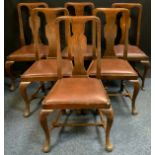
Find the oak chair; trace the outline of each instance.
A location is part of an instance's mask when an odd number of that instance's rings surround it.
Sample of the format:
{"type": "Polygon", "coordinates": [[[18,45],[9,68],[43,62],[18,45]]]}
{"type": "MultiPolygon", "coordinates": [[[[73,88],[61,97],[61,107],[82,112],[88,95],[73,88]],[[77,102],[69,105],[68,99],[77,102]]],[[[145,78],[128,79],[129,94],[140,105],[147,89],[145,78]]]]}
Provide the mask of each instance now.
{"type": "MultiPolygon", "coordinates": [[[[95,5],[93,3],[89,2],[68,2],[64,4],[64,7],[68,9],[69,12],[69,7],[73,7],[75,11],[75,16],[83,16],[87,15],[84,13],[86,12],[85,9],[86,7],[90,8],[91,13],[89,14],[92,15],[93,11],[93,10],[95,7],[95,5]]],[[[93,37],[92,40],[92,44],[88,44],[87,47],[87,49],[85,53],[84,54],[84,59],[87,60],[91,60],[96,58],[95,52],[96,46],[95,48],[95,43],[93,43],[93,37]]],[[[64,49],[62,53],[63,58],[67,58],[72,59],[74,58],[69,56],[71,55],[68,55],[68,49],[67,47],[65,48],[64,49]]],[[[70,15],[72,15],[71,12],[70,15]]]]}
{"type": "MultiPolygon", "coordinates": [[[[134,68],[137,72],[142,81],[142,85],[141,86],[143,90],[144,86],[144,85],[146,74],[149,68],[150,62],[149,63],[149,58],[145,53],[145,52],[141,50],[139,46],[140,40],[141,21],[142,13],[142,5],[139,3],[114,3],[113,2],[112,7],[117,8],[124,8],[129,9],[129,11],[133,10],[131,9],[136,9],[137,11],[138,16],[137,19],[137,26],[136,31],[137,29],[136,36],[136,44],[134,45],[128,44],[127,59],[128,61],[135,62],[139,62],[143,65],[144,69],[144,70],[143,74],[138,71],[135,66],[134,68]]],[[[114,50],[116,55],[121,58],[123,57],[123,44],[122,44],[124,37],[124,28],[122,24],[121,29],[122,35],[121,37],[120,44],[114,46],[114,50]]],[[[128,28],[129,30],[131,27],[131,22],[133,22],[131,14],[131,12],[130,12],[130,16],[128,28]]],[[[129,40],[128,41],[129,43],[129,40]]]]}
{"type": "MultiPolygon", "coordinates": [[[[124,43],[124,49],[123,58],[121,59],[116,57],[114,51],[114,43],[117,35],[117,31],[116,18],[119,13],[121,13],[125,23],[127,23],[129,18],[129,12],[127,9],[119,8],[96,8],[94,11],[94,15],[98,15],[98,13],[102,13],[105,17],[104,31],[105,45],[104,55],[102,59],[100,60],[101,68],[101,77],[99,77],[103,80],[127,80],[133,83],[134,87],[133,97],[125,87],[126,93],[121,92],[121,96],[122,95],[124,95],[128,97],[132,100],[132,114],[137,114],[135,103],[136,98],[139,91],[139,86],[138,75],[126,59],[127,53],[128,42],[127,41],[128,33],[127,24],[124,24],[124,32],[125,36],[124,43]]],[[[96,67],[97,61],[93,60],[90,65],[88,69],[88,74],[92,77],[96,76],[96,67]]],[[[115,95],[110,93],[109,93],[109,95],[115,95]]],[[[114,94],[116,95],[120,95],[120,94],[114,94]]]]}
{"type": "MultiPolygon", "coordinates": [[[[31,41],[31,43],[29,44],[26,43],[25,33],[24,24],[22,13],[22,9],[23,7],[27,8],[29,14],[28,23],[32,33],[33,33],[34,29],[32,25],[32,9],[35,8],[39,7],[43,7],[47,8],[49,6],[45,3],[43,2],[39,2],[37,3],[19,3],[17,6],[18,13],[19,25],[19,29],[20,35],[19,40],[20,38],[20,43],[21,47],[13,52],[9,55],[7,57],[7,61],[6,59],[5,66],[6,72],[9,76],[11,80],[10,90],[12,90],[12,92],[15,88],[15,75],[14,77],[12,71],[11,67],[14,63],[18,61],[19,62],[34,61],[36,60],[36,56],[34,46],[34,40],[32,36],[31,41]]],[[[38,44],[38,49],[40,52],[40,56],[43,57],[45,56],[48,51],[48,47],[42,43],[41,44],[41,40],[39,46],[38,44]]]]}
{"type": "MultiPolygon", "coordinates": [[[[20,88],[20,92],[23,98],[25,103],[25,107],[24,114],[25,117],[30,115],[30,104],[31,100],[35,98],[38,92],[42,87],[43,86],[43,82],[48,81],[56,81],[58,78],[57,69],[58,65],[57,63],[56,44],[56,22],[55,24],[56,17],[60,16],[60,13],[63,13],[64,15],[68,15],[68,13],[67,9],[63,8],[37,8],[32,10],[32,15],[34,27],[34,34],[33,32],[34,38],[34,48],[36,53],[37,59],[25,72],[21,75],[21,80],[19,88],[20,88]],[[39,42],[38,37],[39,39],[39,30],[41,21],[39,20],[41,19],[38,15],[40,12],[44,15],[46,23],[45,28],[45,35],[48,41],[49,52],[46,56],[46,59],[41,59],[39,48],[38,49],[39,42]],[[41,85],[33,95],[29,97],[27,91],[28,86],[33,82],[41,82],[41,85]]],[[[66,59],[61,62],[63,66],[62,69],[62,74],[65,78],[72,75],[72,61],[66,59]]]]}
{"type": "Polygon", "coordinates": [[[113,146],[110,141],[110,130],[112,126],[113,118],[113,111],[111,106],[110,101],[103,86],[101,81],[96,78],[89,78],[87,74],[86,70],[84,66],[84,57],[83,53],[86,51],[87,43],[87,39],[84,33],[85,27],[86,22],[90,21],[96,23],[97,27],[97,37],[93,37],[98,39],[96,40],[97,44],[97,67],[96,65],[97,71],[97,78],[100,74],[99,57],[100,59],[101,46],[100,41],[101,43],[100,34],[101,34],[100,27],[100,21],[98,17],[92,16],[77,16],[75,17],[68,16],[64,17],[58,17],[56,21],[58,25],[57,34],[57,54],[60,55],[61,48],[60,39],[60,35],[59,30],[60,22],[63,21],[70,22],[71,28],[73,33],[69,40],[70,42],[69,47],[72,52],[74,52],[74,60],[73,77],[69,78],[62,78],[62,59],[59,59],[59,64],[58,73],[60,78],[55,84],[43,101],[42,104],[42,108],[40,112],[40,122],[45,134],[45,142],[43,146],[43,152],[50,152],[50,130],[55,127],[72,126],[70,127],[77,126],[100,126],[105,128],[105,147],[107,151],[112,151],[113,146]],[[101,120],[100,122],[92,123],[62,123],[58,121],[63,109],[71,109],[75,110],[84,109],[97,109],[99,112],[101,120]],[[47,116],[53,112],[54,110],[58,110],[58,114],[55,121],[53,121],[51,128],[48,127],[47,120],[47,116]],[[104,123],[104,116],[105,115],[106,120],[104,123]]]}

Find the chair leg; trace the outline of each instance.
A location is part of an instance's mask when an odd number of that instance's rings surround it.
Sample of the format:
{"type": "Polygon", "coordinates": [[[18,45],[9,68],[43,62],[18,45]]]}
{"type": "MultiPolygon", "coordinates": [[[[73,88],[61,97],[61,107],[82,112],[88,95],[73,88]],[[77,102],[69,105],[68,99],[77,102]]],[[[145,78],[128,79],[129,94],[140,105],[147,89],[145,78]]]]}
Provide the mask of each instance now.
{"type": "Polygon", "coordinates": [[[121,80],[120,88],[120,92],[123,92],[124,88],[124,82],[125,81],[121,80]]]}
{"type": "Polygon", "coordinates": [[[136,109],[136,107],[135,103],[139,90],[140,87],[139,82],[138,80],[130,80],[130,82],[132,82],[134,86],[134,89],[132,99],[132,115],[137,115],[138,113],[136,109]]]}
{"type": "Polygon", "coordinates": [[[11,84],[9,89],[11,90],[9,91],[14,91],[15,89],[15,78],[11,72],[11,67],[14,63],[14,61],[6,61],[5,64],[6,73],[8,74],[11,80],[11,84]]]}
{"type": "Polygon", "coordinates": [[[144,89],[145,79],[147,72],[149,68],[149,63],[150,65],[149,61],[141,61],[141,63],[142,63],[144,67],[144,71],[142,77],[142,86],[141,87],[143,91],[144,89]]]}
{"type": "Polygon", "coordinates": [[[22,98],[23,97],[25,104],[24,117],[28,117],[30,114],[30,103],[29,98],[27,93],[27,89],[28,85],[32,82],[22,82],[21,80],[19,87],[22,98]]]}
{"type": "Polygon", "coordinates": [[[40,84],[41,84],[41,88],[44,93],[46,93],[45,83],[41,81],[40,84]]]}
{"type": "Polygon", "coordinates": [[[54,110],[41,110],[39,117],[40,123],[45,135],[45,141],[43,146],[42,151],[46,153],[50,151],[50,136],[47,120],[47,115],[53,111],[54,110]]]}
{"type": "Polygon", "coordinates": [[[110,140],[110,132],[113,122],[113,118],[114,116],[113,111],[111,106],[110,109],[105,109],[107,110],[103,109],[103,114],[105,114],[107,118],[106,131],[106,136],[105,140],[106,142],[105,147],[106,151],[110,152],[111,151],[113,150],[113,146],[110,140]]]}

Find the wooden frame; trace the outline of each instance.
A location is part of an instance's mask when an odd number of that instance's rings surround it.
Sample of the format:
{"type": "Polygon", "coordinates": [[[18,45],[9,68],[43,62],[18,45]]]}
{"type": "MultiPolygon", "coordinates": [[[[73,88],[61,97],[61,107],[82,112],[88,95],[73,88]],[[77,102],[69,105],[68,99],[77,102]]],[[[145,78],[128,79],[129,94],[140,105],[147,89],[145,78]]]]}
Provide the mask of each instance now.
{"type": "Polygon", "coordinates": [[[67,7],[72,6],[75,10],[75,15],[78,16],[83,16],[84,14],[84,9],[85,7],[89,7],[93,10],[95,7],[95,5],[93,3],[89,2],[66,2],[64,5],[65,8],[69,8],[67,7]]]}
{"type": "Polygon", "coordinates": [[[100,120],[99,122],[91,123],[73,123],[75,122],[68,123],[64,122],[59,122],[59,119],[63,112],[60,110],[56,116],[56,119],[51,123],[51,127],[49,129],[47,122],[47,116],[53,112],[53,110],[42,109],[40,113],[39,118],[40,122],[45,134],[45,141],[42,148],[42,151],[46,153],[50,151],[51,149],[50,143],[51,145],[50,138],[50,132],[55,128],[60,127],[71,126],[69,127],[84,126],[95,126],[102,127],[104,128],[106,133],[105,142],[106,143],[105,146],[106,151],[111,152],[113,148],[113,146],[110,140],[110,132],[111,126],[112,128],[114,114],[113,113],[112,107],[110,107],[110,108],[106,110],[107,109],[100,109],[98,110],[100,118],[100,120]],[[104,119],[105,115],[107,118],[107,120],[104,119]]]}
{"type": "MultiPolygon", "coordinates": [[[[64,5],[64,6],[67,10],[70,6],[74,8],[75,10],[75,16],[85,16],[84,11],[85,8],[87,7],[91,8],[92,14],[93,12],[94,7],[95,9],[95,5],[93,3],[89,2],[66,2],[64,5]]],[[[92,44],[88,44],[87,47],[87,49],[84,54],[84,59],[87,60],[91,60],[96,58],[95,50],[96,48],[93,36],[92,37],[92,44]]],[[[73,59],[73,55],[71,58],[71,55],[67,55],[66,53],[70,54],[68,52],[68,47],[67,48],[66,46],[62,53],[63,58],[72,59],[73,59]]],[[[70,34],[68,34],[68,36],[65,37],[69,37],[72,35],[70,34]]],[[[93,30],[92,28],[92,32],[93,34],[93,30]]],[[[67,41],[67,47],[68,45],[68,43],[67,41]]],[[[68,40],[67,38],[66,40],[68,40]]]]}

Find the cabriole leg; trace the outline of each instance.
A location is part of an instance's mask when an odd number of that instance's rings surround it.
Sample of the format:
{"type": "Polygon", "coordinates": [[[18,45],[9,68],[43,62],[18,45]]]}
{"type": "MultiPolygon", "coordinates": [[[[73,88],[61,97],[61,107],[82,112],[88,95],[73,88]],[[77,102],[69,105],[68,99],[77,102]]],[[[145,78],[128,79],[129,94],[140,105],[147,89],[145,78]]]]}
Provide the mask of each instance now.
{"type": "Polygon", "coordinates": [[[124,88],[124,82],[125,81],[121,80],[120,87],[120,92],[123,92],[124,88]]]}
{"type": "Polygon", "coordinates": [[[105,109],[102,110],[104,115],[106,115],[107,120],[106,129],[105,128],[106,133],[105,136],[106,134],[105,140],[106,142],[105,147],[106,151],[110,152],[111,151],[113,150],[113,146],[110,140],[110,132],[113,122],[113,118],[114,116],[113,111],[111,106],[110,108],[105,110],[105,109]]]}
{"type": "Polygon", "coordinates": [[[14,63],[14,61],[6,61],[5,64],[6,73],[8,74],[11,80],[11,84],[9,89],[11,90],[9,91],[14,91],[15,89],[15,78],[11,72],[11,67],[14,63]]]}
{"type": "Polygon", "coordinates": [[[27,89],[28,85],[32,82],[20,82],[19,88],[20,90],[21,96],[23,97],[25,104],[24,117],[28,117],[30,114],[30,103],[29,98],[27,93],[27,89]]]}
{"type": "Polygon", "coordinates": [[[47,120],[47,115],[53,111],[54,110],[41,110],[39,117],[40,123],[45,135],[45,141],[43,146],[42,151],[46,153],[50,151],[50,136],[47,120]]]}
{"type": "Polygon", "coordinates": [[[146,75],[148,71],[149,67],[149,61],[141,61],[141,63],[142,63],[144,67],[144,71],[142,77],[142,87],[141,85],[143,91],[144,89],[144,87],[146,75]]]}
{"type": "Polygon", "coordinates": [[[139,90],[140,87],[139,82],[138,80],[130,80],[131,83],[132,81],[134,88],[132,99],[132,115],[137,115],[138,113],[136,109],[136,107],[135,103],[139,90]]]}

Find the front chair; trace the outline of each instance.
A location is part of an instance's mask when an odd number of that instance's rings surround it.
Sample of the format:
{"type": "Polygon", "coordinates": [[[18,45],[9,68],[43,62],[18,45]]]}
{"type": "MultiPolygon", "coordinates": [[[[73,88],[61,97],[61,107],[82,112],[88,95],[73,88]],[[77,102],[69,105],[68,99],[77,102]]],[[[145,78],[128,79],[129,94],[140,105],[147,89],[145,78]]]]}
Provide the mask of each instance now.
{"type": "MultiPolygon", "coordinates": [[[[129,61],[133,63],[134,61],[135,63],[139,62],[144,66],[144,70],[143,74],[135,68],[135,69],[139,75],[142,81],[142,85],[141,86],[143,90],[144,86],[144,85],[146,74],[149,68],[150,62],[149,63],[149,58],[145,53],[145,52],[141,50],[139,46],[140,40],[140,33],[141,25],[142,9],[142,5],[138,3],[114,3],[113,2],[112,7],[117,8],[124,8],[129,9],[130,13],[129,25],[128,29],[132,28],[131,27],[130,25],[133,20],[132,21],[131,11],[132,9],[136,9],[138,14],[137,20],[136,37],[136,45],[134,45],[128,44],[127,59],[129,61]]],[[[121,28],[122,36],[120,42],[120,44],[114,46],[114,50],[116,55],[121,58],[123,57],[123,50],[124,48],[122,42],[123,42],[124,34],[123,19],[121,22],[121,28]]]]}
{"type": "MultiPolygon", "coordinates": [[[[116,19],[117,16],[120,12],[122,14],[122,18],[125,19],[125,23],[127,23],[129,18],[129,11],[126,9],[120,8],[96,8],[94,11],[94,15],[96,15],[99,13],[103,13],[103,16],[104,14],[106,20],[105,23],[104,28],[105,48],[105,52],[103,57],[101,60],[101,79],[106,80],[128,80],[134,84],[134,88],[133,97],[125,88],[126,92],[126,93],[120,95],[123,95],[128,96],[132,101],[132,114],[137,114],[135,103],[136,98],[139,91],[139,87],[138,76],[134,69],[132,67],[125,58],[126,58],[127,54],[127,47],[128,43],[127,41],[128,33],[127,24],[123,25],[125,26],[125,40],[123,46],[124,44],[124,59],[120,59],[115,56],[114,49],[114,42],[116,38],[117,34],[117,30],[116,19]]],[[[88,69],[88,74],[92,77],[96,76],[96,72],[97,72],[96,68],[97,62],[96,60],[93,60],[90,65],[88,69]]],[[[111,95],[115,95],[113,94],[108,94],[111,95]]]]}
{"type": "MultiPolygon", "coordinates": [[[[10,90],[13,91],[15,88],[15,77],[12,72],[13,72],[11,69],[12,65],[16,62],[21,62],[34,61],[36,60],[36,56],[34,46],[34,39],[32,36],[31,43],[29,44],[26,43],[25,33],[25,29],[24,20],[22,14],[22,10],[23,8],[27,8],[28,12],[28,23],[32,33],[33,33],[34,29],[32,23],[32,10],[33,8],[42,7],[47,8],[48,6],[47,4],[43,2],[38,2],[40,3],[19,3],[17,6],[19,22],[20,41],[21,47],[13,52],[9,55],[7,57],[7,61],[6,59],[5,66],[6,72],[9,76],[11,80],[10,90]]],[[[40,40],[40,44],[38,45],[38,49],[40,52],[41,57],[45,57],[45,56],[48,52],[48,46],[44,45],[40,40]]]]}
{"type": "MultiPolygon", "coordinates": [[[[33,16],[33,22],[35,30],[33,34],[34,36],[34,46],[36,51],[36,55],[38,60],[31,65],[21,76],[20,88],[20,92],[23,98],[25,103],[25,107],[24,114],[25,117],[30,115],[30,104],[31,100],[35,98],[38,92],[42,87],[43,82],[48,81],[56,81],[58,78],[57,70],[57,66],[56,41],[56,22],[55,24],[56,17],[60,16],[60,13],[65,15],[69,14],[68,13],[67,9],[63,8],[37,8],[32,11],[33,16]],[[38,15],[40,12],[44,15],[46,23],[45,28],[45,35],[48,42],[49,53],[46,55],[46,59],[41,59],[41,54],[38,47],[39,43],[39,30],[41,21],[38,15]],[[28,96],[27,89],[29,85],[34,82],[41,82],[41,85],[34,94],[30,97],[28,96]]],[[[72,75],[72,64],[71,60],[66,59],[61,61],[63,66],[62,70],[62,74],[65,78],[72,75]]]]}
{"type": "Polygon", "coordinates": [[[69,48],[74,54],[74,60],[73,77],[69,78],[62,78],[62,60],[60,56],[58,63],[59,64],[58,73],[60,78],[55,84],[43,101],[42,104],[42,108],[40,112],[40,122],[45,134],[45,142],[43,146],[43,151],[47,153],[50,149],[50,137],[49,128],[47,122],[47,116],[55,110],[57,109],[59,111],[55,121],[53,121],[52,126],[52,130],[54,127],[65,126],[101,126],[105,128],[105,147],[107,151],[112,151],[112,145],[110,141],[110,130],[112,125],[113,119],[113,111],[111,106],[110,101],[103,86],[101,80],[94,78],[89,78],[85,69],[84,64],[84,57],[83,53],[87,48],[87,39],[85,35],[84,36],[85,26],[86,22],[90,21],[95,23],[97,26],[97,66],[96,65],[97,73],[97,77],[101,76],[100,75],[100,67],[99,63],[100,53],[100,33],[101,35],[100,26],[100,21],[97,17],[93,16],[85,17],[83,16],[73,17],[67,16],[69,17],[58,17],[57,20],[58,27],[57,32],[57,54],[60,55],[61,47],[60,43],[60,39],[59,26],[61,21],[69,22],[73,33],[69,41],[70,41],[69,48]],[[99,112],[101,120],[99,123],[63,123],[57,122],[60,116],[63,109],[72,109],[76,110],[83,109],[97,109],[99,112]],[[108,121],[104,122],[104,114],[107,120],[108,121]]]}
{"type": "MultiPolygon", "coordinates": [[[[93,10],[95,7],[93,3],[89,2],[67,2],[67,4],[66,2],[64,6],[67,10],[68,9],[70,15],[73,15],[70,13],[70,9],[68,8],[73,7],[75,11],[75,16],[86,16],[86,12],[85,8],[90,8],[90,12],[91,11],[89,15],[92,15],[93,11],[93,10]]],[[[96,58],[95,52],[96,46],[95,48],[95,43],[93,42],[93,38],[91,39],[92,43],[93,44],[88,44],[87,47],[87,49],[84,54],[84,59],[87,60],[91,60],[96,58]]],[[[70,57],[68,54],[68,47],[66,47],[65,49],[64,47],[62,54],[63,58],[73,59],[73,57],[70,57]]],[[[70,36],[66,36],[66,37],[70,37],[71,34],[68,35],[70,36]]],[[[88,14],[87,15],[88,17],[88,14]]]]}

